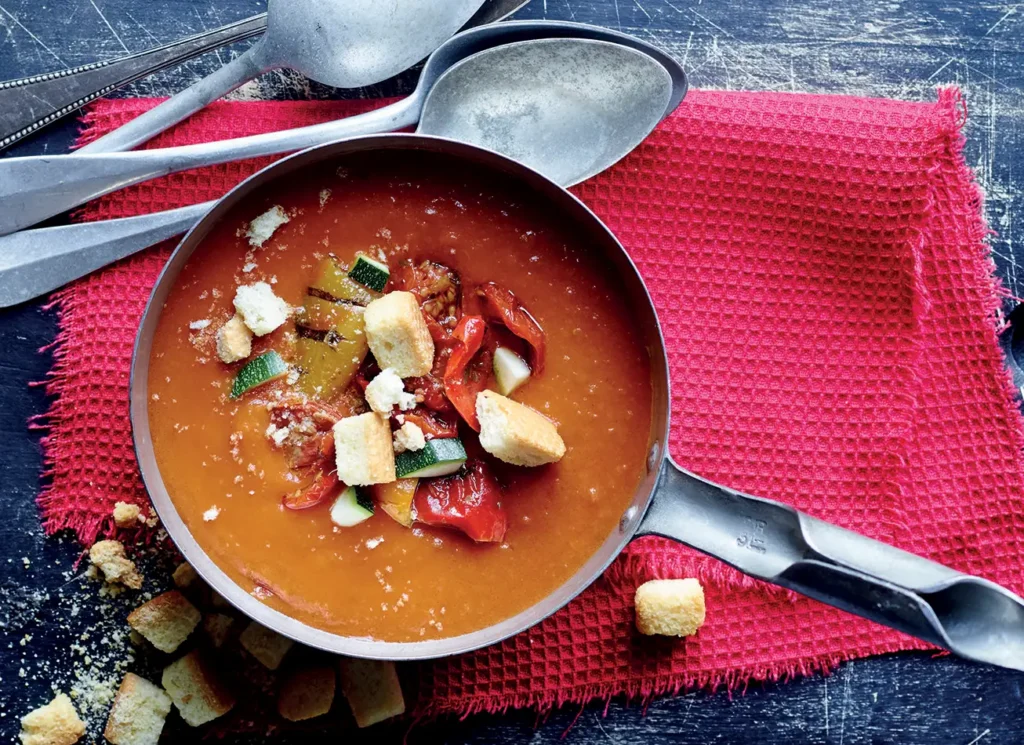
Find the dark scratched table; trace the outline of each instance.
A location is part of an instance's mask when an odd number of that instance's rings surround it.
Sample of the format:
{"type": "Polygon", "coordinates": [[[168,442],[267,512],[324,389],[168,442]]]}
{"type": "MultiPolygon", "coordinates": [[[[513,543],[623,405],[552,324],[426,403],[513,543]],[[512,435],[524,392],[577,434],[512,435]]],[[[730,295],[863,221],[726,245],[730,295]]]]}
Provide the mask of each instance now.
{"type": "MultiPolygon", "coordinates": [[[[936,84],[957,83],[965,90],[969,108],[967,156],[987,194],[986,216],[998,235],[991,244],[998,271],[1013,295],[1020,296],[1018,265],[1024,258],[1018,231],[1024,168],[1024,5],[1003,0],[959,2],[936,0],[535,0],[517,17],[573,20],[616,28],[660,44],[684,63],[695,87],[840,93],[932,100],[936,84]]],[[[834,674],[752,686],[742,695],[698,693],[655,701],[647,710],[613,701],[605,717],[602,706],[565,708],[540,721],[530,711],[480,716],[423,726],[412,733],[412,742],[485,743],[497,742],[638,743],[906,743],[967,745],[1024,742],[1021,690],[1022,675],[926,654],[906,654],[842,664],[834,674]]],[[[0,312],[0,741],[16,738],[18,717],[51,696],[50,685],[118,657],[92,637],[81,641],[81,629],[113,629],[121,623],[116,599],[101,609],[93,589],[81,590],[72,568],[79,550],[72,540],[43,538],[33,500],[40,487],[41,453],[37,436],[27,430],[26,419],[47,409],[45,392],[28,384],[44,379],[52,360],[38,350],[55,337],[56,315],[39,302],[0,312]]],[[[257,0],[0,0],[0,80],[45,72],[133,52],[249,16],[265,6],[257,0]]],[[[239,52],[245,45],[212,53],[138,83],[118,95],[164,95],[179,90],[239,52]]],[[[279,71],[245,87],[236,96],[274,98],[329,97],[339,93],[279,71]]],[[[70,120],[10,151],[9,155],[65,152],[75,136],[76,124],[70,120]]],[[[393,95],[409,90],[415,77],[408,74],[357,95],[393,95]]],[[[390,738],[405,733],[387,729],[374,735],[390,738]]],[[[93,680],[75,683],[84,691],[93,680]]]]}

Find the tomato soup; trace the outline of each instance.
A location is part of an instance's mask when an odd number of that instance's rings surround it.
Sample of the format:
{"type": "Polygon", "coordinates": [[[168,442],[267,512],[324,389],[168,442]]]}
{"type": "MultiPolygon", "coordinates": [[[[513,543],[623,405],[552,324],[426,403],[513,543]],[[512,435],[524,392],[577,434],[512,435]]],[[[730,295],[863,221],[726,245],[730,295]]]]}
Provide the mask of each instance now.
{"type": "MultiPolygon", "coordinates": [[[[355,156],[273,182],[218,223],[191,256],[167,298],[154,338],[148,382],[150,428],[159,470],[178,512],[208,556],[241,587],[277,610],[327,632],[388,641],[415,641],[469,633],[502,621],[540,601],[577,571],[615,530],[644,475],[652,421],[651,363],[616,276],[537,199],[492,175],[431,154],[392,153],[355,156]],[[236,314],[232,303],[240,286],[263,282],[292,309],[302,306],[326,258],[350,267],[360,253],[390,268],[393,282],[398,267],[442,266],[454,274],[462,291],[454,313],[477,312],[477,288],[493,282],[510,291],[543,330],[546,360],[510,397],[553,421],[565,447],[561,460],[534,468],[511,465],[485,454],[465,421],[457,426],[471,458],[481,458],[496,489],[507,526],[490,542],[476,542],[460,531],[415,520],[407,527],[379,508],[360,523],[345,528],[333,523],[330,501],[295,510],[282,501],[323,477],[295,467],[275,439],[274,407],[294,399],[303,383],[296,350],[303,338],[301,311],[275,330],[253,339],[250,359],[273,349],[290,368],[289,373],[241,395],[231,395],[244,360],[227,364],[218,357],[218,331],[236,314]],[[272,209],[287,218],[259,248],[250,238],[252,220],[272,209]]],[[[325,406],[342,416],[368,411],[355,381],[344,390],[332,391],[325,406]]],[[[479,383],[493,390],[495,381],[484,378],[479,383]]],[[[519,342],[526,360],[531,349],[519,342]]]]}

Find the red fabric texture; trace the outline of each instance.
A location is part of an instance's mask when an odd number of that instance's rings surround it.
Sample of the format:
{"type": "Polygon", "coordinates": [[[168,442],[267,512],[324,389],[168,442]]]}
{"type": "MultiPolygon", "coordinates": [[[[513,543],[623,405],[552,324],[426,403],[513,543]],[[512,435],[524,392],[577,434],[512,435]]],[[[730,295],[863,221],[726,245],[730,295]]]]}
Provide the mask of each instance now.
{"type": "MultiPolygon", "coordinates": [[[[680,465],[729,486],[787,502],[818,516],[1024,592],[1019,536],[1023,535],[1022,425],[996,341],[999,295],[986,245],[980,195],[961,155],[964,108],[956,90],[941,90],[937,103],[925,104],[829,96],[697,91],[628,158],[574,190],[622,240],[646,279],[661,318],[670,357],[673,386],[671,452],[680,465]]],[[[926,646],[911,638],[752,580],[667,540],[647,538],[634,542],[597,583],[559,613],[529,631],[485,650],[418,666],[417,716],[552,705],[620,695],[645,696],[829,669],[843,659],[926,646]],[[707,625],[691,640],[642,638],[633,630],[633,591],[647,578],[697,576],[706,583],[707,625]]],[[[110,510],[116,500],[146,503],[131,447],[127,397],[129,362],[139,315],[171,245],[167,244],[108,268],[58,293],[61,330],[49,385],[56,401],[42,425],[50,483],[39,500],[48,531],[72,527],[84,543],[112,530],[110,510]]],[[[309,124],[366,109],[367,102],[218,103],[153,142],[153,146],[190,143],[309,124]]],[[[215,198],[266,162],[251,161],[175,175],[110,195],[84,209],[83,219],[119,217],[215,198]]],[[[152,101],[122,100],[96,103],[86,118],[85,141],[141,113],[152,101]]]]}

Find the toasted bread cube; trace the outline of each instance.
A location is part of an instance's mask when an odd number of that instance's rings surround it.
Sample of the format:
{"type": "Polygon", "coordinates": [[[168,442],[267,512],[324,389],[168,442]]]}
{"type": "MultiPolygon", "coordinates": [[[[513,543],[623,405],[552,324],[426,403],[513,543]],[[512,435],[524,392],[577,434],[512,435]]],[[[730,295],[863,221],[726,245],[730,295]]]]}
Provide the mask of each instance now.
{"type": "Polygon", "coordinates": [[[137,527],[140,523],[140,517],[141,511],[138,505],[119,501],[115,503],[112,515],[116,526],[122,528],[137,527]]]}
{"type": "Polygon", "coordinates": [[[103,735],[113,745],[157,745],[165,720],[171,709],[171,699],[162,689],[149,681],[132,673],[127,673],[122,681],[111,708],[103,735]]]}
{"type": "Polygon", "coordinates": [[[372,412],[341,419],[333,427],[338,477],[345,485],[354,486],[388,483],[396,479],[394,452],[390,426],[387,420],[372,412]]]}
{"type": "Polygon", "coordinates": [[[481,426],[479,442],[486,451],[503,461],[520,466],[537,466],[558,461],[565,454],[565,445],[552,422],[535,410],[490,390],[485,390],[478,394],[476,401],[476,410],[481,426]]]}
{"type": "Polygon", "coordinates": [[[329,666],[320,666],[296,671],[284,681],[280,690],[277,701],[278,712],[283,718],[293,722],[314,718],[328,713],[332,705],[335,693],[335,670],[329,666]]]}
{"type": "Polygon", "coordinates": [[[194,727],[199,726],[227,713],[235,704],[234,696],[226,689],[215,673],[212,667],[201,655],[198,650],[194,650],[165,668],[161,680],[162,685],[186,723],[194,727]]]}
{"type": "Polygon", "coordinates": [[[284,209],[279,205],[275,205],[250,222],[246,235],[251,246],[255,248],[261,248],[283,224],[290,222],[290,218],[284,209]]]}
{"type": "Polygon", "coordinates": [[[237,313],[241,316],[246,326],[257,336],[267,335],[285,323],[289,314],[289,307],[282,299],[275,295],[270,285],[265,282],[257,282],[250,285],[242,285],[237,288],[233,303],[237,313]]]}
{"type": "Polygon", "coordinates": [[[97,567],[103,574],[106,581],[110,583],[120,583],[132,589],[141,589],[143,578],[137,571],[134,562],[126,558],[124,547],[119,541],[111,540],[98,541],[91,547],[89,553],[91,563],[97,567]]]}
{"type": "Polygon", "coordinates": [[[22,745],[74,745],[85,732],[85,725],[78,716],[69,697],[63,693],[59,693],[49,703],[34,710],[22,717],[20,737],[22,745]]]}
{"type": "Polygon", "coordinates": [[[234,624],[234,618],[225,614],[215,613],[205,615],[202,624],[203,630],[213,647],[219,649],[227,639],[232,627],[234,624]]]}
{"type": "Polygon", "coordinates": [[[681,579],[651,580],[638,587],[635,594],[636,626],[640,633],[647,635],[659,635],[685,637],[693,635],[704,624],[706,611],[703,588],[697,578],[681,579]]]}
{"type": "Polygon", "coordinates": [[[405,703],[394,662],[341,657],[339,661],[340,683],[342,691],[349,704],[358,726],[364,728],[393,717],[401,715],[405,712],[405,703]]]}
{"type": "Polygon", "coordinates": [[[270,670],[276,670],[280,665],[284,657],[293,645],[293,641],[253,621],[246,628],[239,637],[240,644],[263,665],[270,670]]]}
{"type": "Polygon", "coordinates": [[[241,316],[236,313],[231,319],[218,329],[216,336],[216,348],[218,356],[222,361],[229,364],[247,358],[251,353],[253,334],[241,316]]]}
{"type": "Polygon", "coordinates": [[[434,351],[433,341],[415,296],[408,292],[392,292],[369,303],[364,314],[365,331],[370,348],[381,369],[392,368],[397,375],[402,378],[426,375],[433,367],[434,351]]]}
{"type": "Polygon", "coordinates": [[[195,569],[187,562],[183,562],[176,567],[172,575],[172,579],[175,586],[181,590],[190,590],[199,585],[202,581],[195,569]]]}
{"type": "Polygon", "coordinates": [[[159,650],[169,653],[174,652],[189,636],[201,620],[201,614],[178,590],[172,590],[158,596],[131,612],[127,620],[129,625],[141,634],[159,650]]]}

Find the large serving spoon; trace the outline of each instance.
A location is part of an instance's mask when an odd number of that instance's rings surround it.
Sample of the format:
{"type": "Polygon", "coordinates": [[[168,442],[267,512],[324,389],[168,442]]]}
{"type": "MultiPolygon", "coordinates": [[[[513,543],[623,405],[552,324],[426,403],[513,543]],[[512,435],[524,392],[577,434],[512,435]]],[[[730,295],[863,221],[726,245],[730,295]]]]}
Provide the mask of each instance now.
{"type": "MultiPolygon", "coordinates": [[[[0,235],[6,235],[121,188],[178,171],[259,156],[289,152],[356,135],[397,130],[417,124],[430,91],[447,70],[475,53],[508,43],[541,38],[587,38],[611,42],[640,51],[663,67],[675,87],[666,105],[666,112],[672,110],[685,93],[685,77],[680,66],[662,51],[634,37],[591,26],[549,22],[507,22],[463,31],[439,46],[427,60],[416,88],[411,96],[372,112],[323,124],[231,140],[171,148],[122,153],[22,157],[0,160],[0,235]]],[[[563,82],[566,71],[554,61],[548,64],[538,61],[537,69],[543,71],[543,84],[536,84],[536,100],[546,106],[564,107],[573,98],[563,82]]],[[[499,98],[482,91],[480,82],[467,75],[459,96],[473,94],[479,104],[493,105],[499,98]]],[[[488,58],[491,69],[484,85],[491,85],[504,74],[514,75],[500,55],[488,58]]],[[[632,113],[624,107],[615,112],[615,128],[628,121],[632,113]]],[[[598,52],[588,64],[611,52],[598,52]]]]}
{"type": "MultiPolygon", "coordinates": [[[[685,77],[676,63],[654,48],[660,59],[608,42],[584,43],[571,43],[566,40],[540,40],[492,48],[470,57],[441,76],[424,103],[419,133],[458,138],[521,158],[568,186],[615,163],[639,143],[650,130],[679,104],[686,90],[685,77]],[[508,94],[501,109],[506,119],[497,119],[490,92],[475,89],[473,80],[485,81],[488,86],[500,85],[508,94]],[[569,79],[553,75],[556,64],[572,72],[569,79]],[[487,73],[491,66],[504,73],[487,73]]],[[[37,297],[106,265],[190,229],[216,202],[210,202],[142,216],[32,230],[0,238],[0,307],[6,307],[37,297]]],[[[603,38],[618,37],[617,33],[598,30],[603,38]]],[[[582,33],[587,27],[573,26],[572,31],[582,33]]],[[[554,31],[549,24],[541,24],[541,30],[554,31]]]]}
{"type": "Polygon", "coordinates": [[[380,82],[415,65],[455,33],[482,6],[482,0],[277,0],[268,0],[266,33],[244,53],[206,77],[123,126],[80,149],[77,153],[122,151],[132,149],[252,79],[275,69],[290,68],[317,82],[340,88],[354,88],[380,82]]]}

